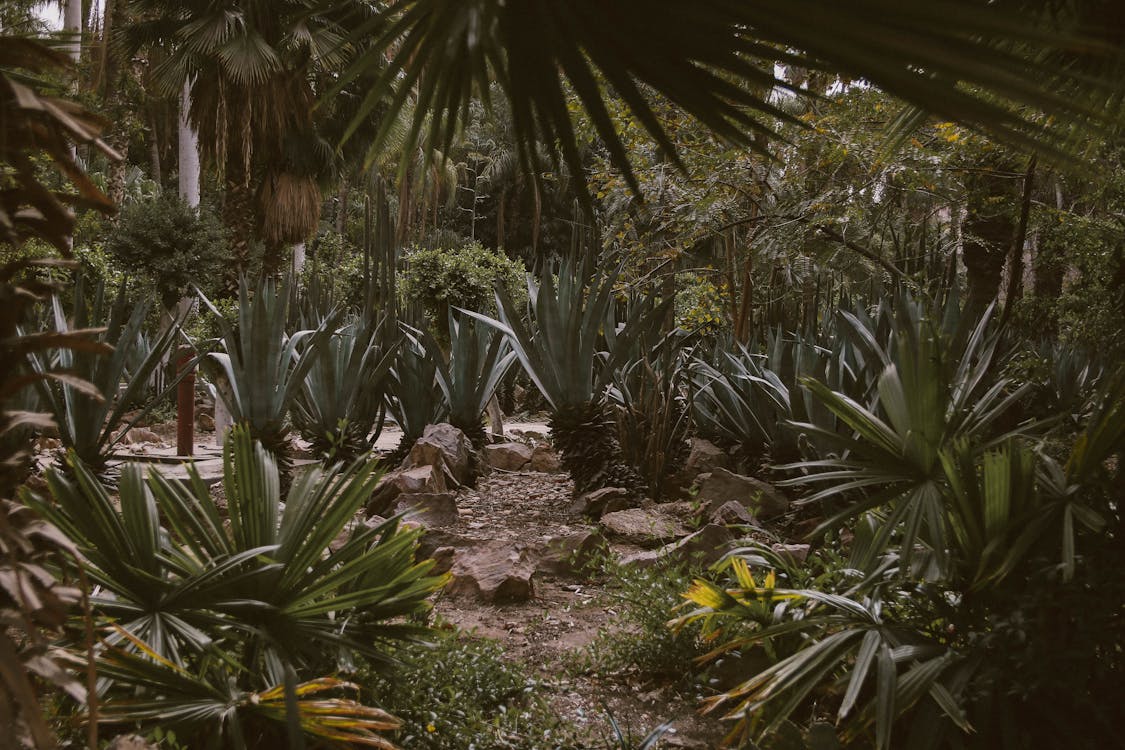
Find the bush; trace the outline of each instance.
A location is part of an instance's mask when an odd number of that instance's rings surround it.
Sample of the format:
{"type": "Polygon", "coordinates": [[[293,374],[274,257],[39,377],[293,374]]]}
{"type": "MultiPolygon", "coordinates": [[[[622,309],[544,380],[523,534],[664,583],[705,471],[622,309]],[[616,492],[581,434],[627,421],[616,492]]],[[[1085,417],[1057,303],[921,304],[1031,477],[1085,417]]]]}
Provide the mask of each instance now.
{"type": "Polygon", "coordinates": [[[195,210],[174,194],[165,194],[153,200],[133,203],[123,210],[118,224],[107,240],[106,249],[123,267],[143,274],[155,285],[164,307],[169,308],[180,298],[191,293],[193,283],[205,286],[208,279],[218,282],[222,277],[222,267],[226,242],[225,233],[218,217],[205,206],[195,210]]]}
{"type": "Polygon", "coordinates": [[[606,597],[615,614],[613,626],[601,630],[585,655],[581,667],[599,674],[608,675],[628,670],[636,670],[648,676],[672,678],[689,684],[697,680],[695,660],[709,650],[700,638],[701,627],[689,627],[674,631],[668,627],[669,618],[683,603],[683,592],[691,582],[692,576],[686,568],[664,566],[641,568],[621,566],[610,570],[612,581],[606,597]]]}
{"type": "Polygon", "coordinates": [[[448,633],[431,646],[406,645],[394,653],[400,665],[392,672],[370,672],[362,681],[369,686],[370,694],[364,696],[372,705],[381,705],[404,723],[394,740],[400,747],[422,750],[463,750],[470,748],[497,750],[546,750],[573,746],[567,732],[536,698],[537,683],[518,666],[503,660],[503,648],[499,643],[448,633]]]}
{"type": "Polygon", "coordinates": [[[517,303],[527,298],[523,267],[520,262],[510,259],[500,252],[487,249],[478,243],[472,242],[455,249],[435,248],[414,250],[406,258],[405,268],[401,273],[400,287],[405,302],[421,304],[431,322],[444,329],[449,307],[453,306],[493,315],[496,313],[494,290],[497,284],[501,284],[517,303]]]}

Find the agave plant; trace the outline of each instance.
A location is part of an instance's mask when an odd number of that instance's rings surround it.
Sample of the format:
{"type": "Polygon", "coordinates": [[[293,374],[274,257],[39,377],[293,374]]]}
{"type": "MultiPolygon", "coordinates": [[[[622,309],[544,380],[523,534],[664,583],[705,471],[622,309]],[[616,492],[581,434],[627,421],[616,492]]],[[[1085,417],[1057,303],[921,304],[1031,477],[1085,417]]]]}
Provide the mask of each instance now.
{"type": "Polygon", "coordinates": [[[422,437],[426,426],[444,421],[448,412],[448,404],[437,381],[440,353],[426,347],[413,334],[407,334],[405,341],[399,347],[395,361],[389,372],[387,383],[387,406],[403,433],[399,445],[386,460],[391,464],[396,464],[406,456],[416,440],[422,437]]]}
{"type": "MultiPolygon", "coordinates": [[[[905,560],[913,537],[905,531],[901,545],[880,542],[888,524],[905,525],[893,512],[866,515],[856,526],[849,571],[817,587],[786,588],[782,579],[799,579],[776,558],[740,554],[729,561],[734,580],[725,585],[699,580],[686,595],[699,608],[676,621],[676,627],[701,620],[721,632],[729,622],[731,635],[712,654],[767,648],[773,663],[707,703],[707,710],[729,707],[726,717],[736,722],[729,740],[764,740],[815,702],[819,713],[829,706],[836,712],[840,738],[845,746],[931,748],[945,745],[975,747],[1018,746],[1036,742],[1093,746],[1112,741],[1117,729],[1099,704],[1097,683],[1120,686],[1098,661],[1121,662],[1104,649],[1114,637],[1102,621],[1114,604],[1098,605],[1104,594],[1083,600],[1087,607],[1059,613],[1059,601],[1075,598],[1076,577],[1104,578],[1092,561],[1082,567],[1082,554],[1119,561],[1121,554],[1105,537],[1112,516],[1121,517],[1109,488],[1120,479],[1109,458],[1125,451],[1125,389],[1105,398],[1100,411],[1075,442],[1065,467],[1026,444],[1009,439],[982,451],[965,435],[940,450],[934,511],[948,531],[942,556],[950,561],[923,585],[905,560]],[[1075,677],[1048,669],[1046,681],[1036,678],[1041,662],[1053,660],[1076,672],[1075,677]],[[782,570],[756,579],[750,569],[754,564],[782,570]],[[1051,717],[1056,711],[1076,721],[1063,729],[1051,717]]],[[[860,433],[855,444],[871,439],[860,433]]]]}
{"type": "Polygon", "coordinates": [[[922,307],[902,298],[899,305],[892,351],[879,350],[885,366],[877,382],[877,400],[868,407],[816,380],[806,379],[803,386],[848,428],[850,435],[809,423],[794,423],[793,428],[833,447],[835,452],[826,458],[778,467],[803,473],[786,482],[791,485],[829,484],[803,500],[815,504],[874,487],[879,490],[847,503],[825,522],[825,529],[876,508],[888,508],[888,516],[875,549],[886,546],[901,530],[903,554],[909,561],[919,543],[935,555],[928,562],[943,568],[948,530],[941,520],[942,453],[959,440],[967,440],[979,451],[988,450],[1019,431],[1030,432],[1032,424],[1007,430],[1002,419],[1030,388],[997,376],[994,358],[1001,337],[991,326],[991,314],[986,314],[959,347],[957,333],[925,316],[922,307]]]}
{"type": "Polygon", "coordinates": [[[687,438],[691,425],[691,414],[685,386],[687,372],[683,365],[683,347],[685,338],[680,331],[674,331],[638,358],[623,365],[614,371],[609,397],[615,408],[615,418],[623,459],[638,472],[654,500],[672,494],[677,490],[672,481],[675,473],[681,467],[687,453],[687,438]]]}
{"type": "Polygon", "coordinates": [[[448,315],[449,350],[448,359],[441,356],[441,349],[435,337],[428,330],[423,334],[426,350],[436,352],[436,377],[449,409],[448,419],[451,424],[464,432],[478,450],[487,440],[481,417],[516,357],[504,335],[491,327],[486,331],[480,321],[468,316],[458,319],[451,310],[448,315]]]}
{"type": "Polygon", "coordinates": [[[643,490],[643,481],[622,459],[612,420],[606,413],[606,390],[613,372],[639,332],[641,316],[650,308],[637,304],[619,334],[613,336],[611,351],[604,351],[604,321],[611,319],[609,311],[614,302],[614,287],[621,268],[592,279],[588,263],[567,258],[558,267],[557,279],[549,271],[538,285],[529,276],[528,283],[534,330],[524,323],[522,312],[502,290],[498,291],[499,322],[475,313],[468,313],[504,331],[526,373],[551,407],[551,436],[578,494],[609,486],[623,487],[638,494],[643,490]]]}
{"type": "Polygon", "coordinates": [[[396,341],[391,340],[388,333],[390,325],[386,318],[365,319],[355,316],[334,332],[305,375],[303,386],[296,394],[291,411],[294,423],[316,451],[335,460],[350,461],[372,449],[385,413],[384,389],[386,377],[394,360],[396,341]]]}
{"type": "MultiPolygon", "coordinates": [[[[219,736],[236,745],[254,736],[237,718],[249,715],[285,724],[285,714],[298,698],[330,686],[316,681],[300,689],[297,683],[334,671],[338,660],[353,652],[380,662],[388,641],[419,636],[426,630],[402,620],[428,610],[426,599],[445,579],[429,574],[433,562],[415,563],[416,533],[400,529],[397,518],[372,527],[354,521],[380,477],[372,460],[309,470],[297,477],[283,505],[278,466],[271,454],[242,426],[234,428],[224,448],[225,512],[192,468],[186,484],[130,464],[121,474],[119,502],[78,461],[73,461],[74,480],[52,471],[47,478],[54,504],[27,499],[64,532],[85,558],[87,575],[99,589],[90,601],[97,622],[109,627],[101,648],[102,677],[112,680],[104,695],[106,718],[180,727],[187,737],[219,736]]],[[[301,723],[311,733],[333,726],[329,704],[319,720],[301,723]]],[[[311,721],[316,704],[308,704],[311,721]]]]}
{"type": "Polygon", "coordinates": [[[206,360],[212,363],[229,386],[230,401],[226,404],[235,424],[246,425],[254,439],[258,440],[287,468],[285,461],[289,431],[288,414],[291,404],[304,386],[306,377],[332,335],[339,313],[322,320],[316,330],[301,330],[290,335],[287,331],[288,312],[291,302],[291,287],[288,281],[279,284],[270,278],[263,278],[252,293],[244,279],[239,290],[237,323],[233,326],[205,296],[204,301],[214,314],[221,333],[220,339],[223,351],[209,353],[206,360]]]}
{"type": "Polygon", "coordinates": [[[63,445],[74,453],[79,460],[99,471],[103,469],[112,451],[134,424],[143,417],[178,384],[182,374],[167,381],[162,391],[142,406],[153,377],[175,342],[182,321],[176,321],[154,339],[143,358],[132,357],[131,350],[143,330],[147,309],[143,302],[129,307],[122,287],[114,304],[106,304],[104,284],[97,284],[91,303],[87,298],[83,277],[79,274],[74,291],[75,306],[69,321],[57,296],[52,299],[54,331],[52,335],[64,337],[75,333],[92,335],[92,326],[104,323],[104,328],[92,336],[93,346],[60,350],[52,356],[39,352],[29,353],[27,361],[32,371],[41,376],[36,384],[41,401],[54,418],[63,445]],[[125,414],[134,409],[133,416],[126,421],[125,414]]]}

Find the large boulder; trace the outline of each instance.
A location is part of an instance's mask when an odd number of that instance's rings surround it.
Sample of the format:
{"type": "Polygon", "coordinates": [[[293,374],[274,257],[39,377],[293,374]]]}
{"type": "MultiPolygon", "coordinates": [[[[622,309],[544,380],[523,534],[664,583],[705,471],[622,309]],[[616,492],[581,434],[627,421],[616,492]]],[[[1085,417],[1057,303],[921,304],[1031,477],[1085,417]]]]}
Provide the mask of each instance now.
{"type": "Polygon", "coordinates": [[[765,520],[786,513],[789,508],[789,500],[772,485],[755,478],[733,473],[729,470],[717,467],[712,472],[698,476],[699,490],[697,500],[705,507],[705,515],[709,516],[728,502],[737,501],[746,507],[756,520],[765,520]]]}
{"type": "Polygon", "coordinates": [[[424,528],[429,529],[455,526],[459,519],[455,493],[449,492],[442,493],[417,493],[400,495],[394,510],[395,514],[405,514],[407,519],[416,522],[424,528]]]}
{"type": "Polygon", "coordinates": [[[562,467],[560,458],[557,452],[547,445],[539,445],[534,448],[528,467],[532,471],[546,473],[558,473],[562,471],[562,467]]]}
{"type": "Polygon", "coordinates": [[[583,529],[573,532],[548,538],[543,549],[538,558],[535,569],[537,573],[561,577],[570,576],[580,576],[590,572],[596,565],[599,559],[605,554],[607,547],[605,538],[594,529],[583,529]]]}
{"type": "Polygon", "coordinates": [[[406,463],[411,467],[430,466],[443,469],[457,484],[465,484],[471,479],[471,444],[461,430],[446,423],[426,425],[423,436],[413,444],[406,463]]]}
{"type": "Polygon", "coordinates": [[[692,438],[690,452],[684,467],[686,473],[693,477],[703,473],[711,473],[717,468],[729,469],[731,465],[731,459],[727,453],[709,441],[701,438],[692,438]]]}
{"type": "Polygon", "coordinates": [[[633,503],[633,496],[625,488],[607,487],[583,494],[574,499],[569,508],[570,515],[577,517],[584,517],[597,521],[604,513],[622,509],[633,503]]]}
{"type": "Polygon", "coordinates": [[[434,494],[446,493],[449,489],[445,481],[446,473],[443,468],[426,465],[413,468],[396,470],[384,475],[377,484],[367,505],[368,514],[386,515],[392,510],[400,495],[421,493],[434,494]]]}
{"type": "Polygon", "coordinates": [[[715,563],[731,550],[736,538],[726,526],[708,524],[701,529],[677,541],[654,550],[643,550],[621,557],[620,564],[641,567],[647,567],[659,564],[689,564],[704,567],[715,563]]]}
{"type": "Polygon", "coordinates": [[[723,504],[711,512],[708,517],[708,521],[713,524],[724,525],[750,525],[754,523],[754,519],[749,509],[738,501],[731,500],[723,504]]]}
{"type": "Polygon", "coordinates": [[[511,442],[488,445],[484,447],[486,462],[494,469],[509,471],[519,471],[525,469],[532,459],[533,451],[531,447],[522,443],[511,442]]]}
{"type": "Polygon", "coordinates": [[[604,514],[600,521],[607,534],[620,538],[629,543],[644,547],[655,547],[665,543],[688,535],[691,531],[677,519],[652,509],[634,508],[604,514]]]}
{"type": "Polygon", "coordinates": [[[526,601],[534,596],[533,581],[534,565],[524,551],[514,548],[509,542],[491,541],[484,543],[457,549],[451,570],[451,580],[445,589],[446,593],[453,596],[470,596],[489,603],[512,603],[526,601]]]}

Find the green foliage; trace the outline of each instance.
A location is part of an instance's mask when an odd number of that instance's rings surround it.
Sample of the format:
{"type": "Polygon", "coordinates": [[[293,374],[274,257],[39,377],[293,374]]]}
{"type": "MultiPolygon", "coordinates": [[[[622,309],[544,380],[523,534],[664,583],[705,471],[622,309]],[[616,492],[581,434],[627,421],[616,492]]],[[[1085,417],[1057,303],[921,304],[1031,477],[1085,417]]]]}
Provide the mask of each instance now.
{"type": "Polygon", "coordinates": [[[449,409],[449,423],[464,431],[478,448],[486,441],[480,418],[500,383],[516,359],[516,354],[510,350],[510,344],[502,333],[474,318],[467,316],[458,319],[451,310],[448,321],[449,347],[448,361],[443,357],[438,343],[432,334],[426,331],[424,340],[427,352],[433,352],[436,358],[436,377],[449,409]]]}
{"type": "Polygon", "coordinates": [[[123,287],[113,304],[106,303],[104,285],[99,284],[91,301],[87,299],[84,282],[80,276],[74,291],[74,310],[68,318],[57,295],[52,300],[54,332],[39,334],[48,340],[53,336],[65,338],[72,333],[85,332],[99,324],[105,327],[82,346],[59,350],[53,357],[40,352],[29,353],[27,359],[30,369],[39,376],[36,385],[42,402],[56,422],[63,445],[74,453],[79,461],[100,471],[113,449],[124,437],[126,432],[178,383],[178,378],[169,379],[155,399],[143,405],[142,400],[149,392],[151,379],[174,344],[179,331],[180,321],[176,321],[161,334],[151,339],[149,349],[143,357],[131,356],[131,350],[143,332],[147,306],[142,303],[129,308],[123,287]],[[130,409],[139,409],[127,423],[123,420],[130,409]]]}
{"type": "Polygon", "coordinates": [[[724,283],[716,285],[709,277],[692,274],[678,274],[675,304],[676,324],[686,330],[709,336],[719,334],[729,328],[729,315],[727,310],[729,293],[724,283]]]}
{"type": "Polygon", "coordinates": [[[636,671],[647,677],[670,678],[681,682],[683,687],[704,681],[695,662],[709,650],[702,636],[702,628],[694,626],[674,631],[667,626],[671,614],[683,606],[683,593],[692,579],[693,571],[683,567],[663,565],[658,567],[612,566],[607,568],[608,586],[605,596],[607,605],[615,614],[613,622],[601,630],[578,664],[580,668],[605,675],[636,671]]]}
{"type": "Polygon", "coordinates": [[[315,330],[304,330],[289,334],[287,328],[291,289],[288,282],[280,284],[264,277],[252,291],[244,279],[239,290],[237,319],[233,322],[224,317],[212,303],[204,297],[221,332],[222,352],[209,352],[205,361],[211,363],[225,381],[218,386],[216,397],[225,399],[234,423],[247,425],[255,439],[262,441],[275,456],[283,456],[288,428],[287,415],[295,397],[304,386],[306,376],[332,336],[338,313],[322,321],[315,330]]]}
{"type": "Polygon", "coordinates": [[[394,738],[400,747],[424,750],[463,750],[467,748],[488,748],[496,750],[537,750],[551,748],[573,747],[567,733],[537,697],[537,683],[518,666],[505,659],[503,647],[495,642],[457,634],[443,634],[431,645],[408,646],[395,651],[396,666],[384,674],[369,674],[363,677],[374,702],[400,717],[404,725],[394,738]]]}
{"type": "Polygon", "coordinates": [[[314,449],[334,460],[348,461],[371,449],[377,436],[371,434],[385,413],[384,392],[387,374],[394,360],[396,340],[391,337],[387,318],[368,320],[352,317],[327,340],[321,352],[302,352],[301,357],[312,356],[315,362],[306,372],[303,386],[294,398],[291,413],[295,425],[310,442],[314,449]]]}
{"type": "Polygon", "coordinates": [[[354,521],[380,477],[370,460],[346,467],[312,468],[299,476],[282,505],[278,466],[245,427],[234,428],[224,448],[224,508],[220,508],[193,468],[187,482],[172,481],[133,463],[122,471],[118,501],[72,456],[73,482],[53,470],[47,477],[54,504],[25,498],[61,528],[86,559],[86,573],[99,590],[90,600],[96,626],[107,633],[99,647],[99,675],[107,681],[100,708],[102,721],[163,727],[195,742],[222,740],[232,746],[261,746],[285,731],[288,706],[296,703],[305,733],[333,737],[332,715],[359,722],[336,724],[338,731],[357,734],[394,727],[391,717],[351,701],[299,702],[298,698],[348,688],[345,683],[315,676],[336,672],[338,661],[354,653],[383,664],[388,642],[422,635],[426,630],[402,620],[428,611],[427,599],[445,580],[428,574],[433,562],[414,562],[417,533],[400,530],[397,518],[372,528],[354,521]]]}
{"type": "Polygon", "coordinates": [[[444,328],[450,308],[455,307],[490,314],[495,313],[495,289],[500,286],[516,303],[525,298],[523,281],[524,269],[520,263],[506,257],[503,253],[487,249],[477,243],[470,243],[451,249],[439,247],[412,250],[406,256],[400,282],[401,293],[407,302],[420,304],[432,322],[440,329],[444,328]]]}
{"type": "Polygon", "coordinates": [[[118,222],[106,240],[106,250],[127,273],[144,275],[154,283],[162,305],[168,309],[182,297],[190,294],[193,286],[199,285],[207,289],[221,276],[226,257],[226,240],[224,230],[217,215],[205,206],[194,209],[180,198],[169,192],[150,200],[133,202],[123,209],[118,222]]]}
{"type": "Polygon", "coordinates": [[[404,433],[395,456],[400,459],[408,452],[415,441],[423,435],[426,425],[443,422],[450,408],[437,381],[440,352],[428,349],[412,335],[408,335],[398,349],[395,361],[389,372],[387,383],[387,407],[404,433]]]}
{"type": "Polygon", "coordinates": [[[363,306],[365,293],[364,284],[363,252],[345,236],[332,231],[326,231],[315,239],[309,246],[309,256],[299,280],[301,289],[306,290],[315,285],[321,287],[330,298],[350,308],[357,309],[363,306]]]}
{"type": "Polygon", "coordinates": [[[817,381],[805,381],[809,391],[853,431],[849,436],[798,424],[835,446],[829,458],[800,462],[787,468],[806,473],[794,482],[828,484],[804,502],[834,498],[844,507],[821,528],[836,529],[852,518],[849,558],[836,576],[811,580],[788,572],[756,578],[749,567],[776,568],[778,560],[752,554],[733,561],[733,580],[724,586],[698,580],[687,595],[699,608],[678,622],[701,623],[726,637],[716,653],[738,650],[764,653],[769,664],[708,703],[727,708],[734,740],[764,742],[791,719],[801,724],[835,710],[840,742],[849,747],[991,747],[1035,744],[1095,747],[1111,741],[1116,730],[1097,697],[1122,689],[1120,648],[1125,632],[1109,623],[1111,600],[1123,587],[1120,575],[1120,520],[1117,459],[1125,448],[1125,373],[1117,373],[1100,391],[1093,414],[1062,463],[1002,430],[997,422],[1021,394],[999,377],[993,363],[997,337],[988,335],[988,316],[960,345],[910,305],[900,304],[891,349],[880,349],[886,361],[870,409],[817,381]]]}

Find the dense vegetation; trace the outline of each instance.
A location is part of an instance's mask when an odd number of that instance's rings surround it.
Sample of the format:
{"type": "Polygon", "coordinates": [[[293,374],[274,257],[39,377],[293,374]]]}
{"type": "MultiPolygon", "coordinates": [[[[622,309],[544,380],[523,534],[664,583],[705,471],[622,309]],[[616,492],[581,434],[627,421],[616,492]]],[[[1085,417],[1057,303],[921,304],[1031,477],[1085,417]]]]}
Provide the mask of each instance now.
{"type": "MultiPolygon", "coordinates": [[[[678,678],[734,662],[744,672],[706,695],[705,709],[724,711],[733,747],[1117,747],[1116,698],[1125,694],[1125,476],[1125,144],[1122,140],[1125,20],[1115,2],[721,2],[277,1],[66,0],[63,32],[49,30],[35,2],[0,7],[0,727],[0,748],[98,742],[133,729],[183,747],[581,747],[534,699],[534,682],[487,644],[433,631],[430,599],[445,583],[398,517],[369,525],[356,521],[380,479],[433,423],[450,422],[483,451],[485,411],[543,411],[575,494],[617,486],[625,504],[689,497],[681,474],[693,436],[718,444],[742,472],[771,479],[795,501],[788,523],[813,549],[802,563],[763,543],[739,548],[709,572],[603,570],[622,590],[634,639],[606,635],[589,652],[596,669],[637,668],[678,678]],[[182,375],[169,362],[182,345],[234,422],[223,451],[222,504],[195,473],[184,483],[110,464],[130,428],[169,400],[182,375]],[[400,448],[380,461],[372,449],[388,419],[403,430],[400,448]],[[54,464],[42,471],[27,459],[36,438],[60,441],[54,464]],[[295,471],[292,435],[301,434],[318,461],[295,471]]],[[[617,736],[620,746],[655,747],[663,728],[643,740],[617,736]]]]}

